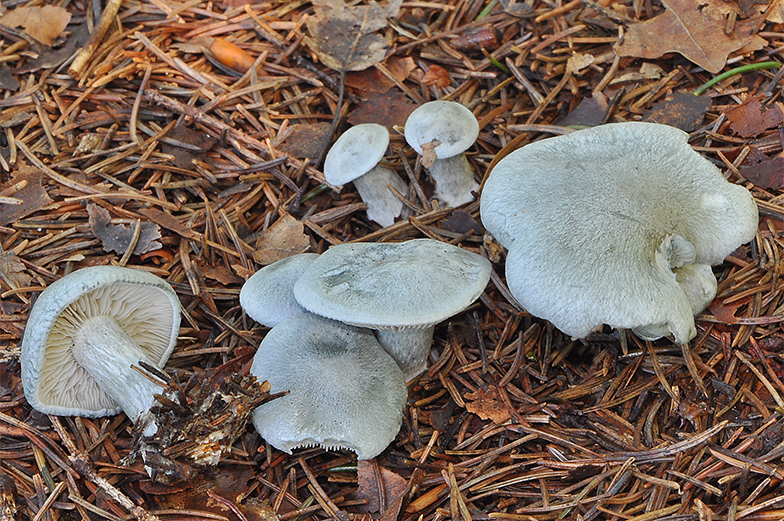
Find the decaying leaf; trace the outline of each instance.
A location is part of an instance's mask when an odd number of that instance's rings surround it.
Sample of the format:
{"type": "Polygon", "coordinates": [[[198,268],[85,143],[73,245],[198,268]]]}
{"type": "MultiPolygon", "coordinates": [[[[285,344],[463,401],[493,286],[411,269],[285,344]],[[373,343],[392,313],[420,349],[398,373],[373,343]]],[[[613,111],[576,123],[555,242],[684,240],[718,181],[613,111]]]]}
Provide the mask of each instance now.
{"type": "Polygon", "coordinates": [[[565,126],[575,125],[594,126],[602,124],[608,109],[608,101],[605,95],[600,92],[594,92],[591,98],[584,98],[574,110],[562,118],[556,121],[556,125],[565,126]]]}
{"type": "Polygon", "coordinates": [[[725,303],[715,299],[708,307],[708,309],[714,317],[723,323],[729,325],[737,323],[738,319],[735,314],[739,308],[750,301],[752,297],[746,297],[729,303],[725,303]]]}
{"type": "Polygon", "coordinates": [[[304,225],[299,221],[287,213],[267,229],[258,239],[256,245],[257,250],[252,254],[258,264],[267,265],[295,254],[306,252],[310,245],[309,238],[304,233],[304,225]]]}
{"type": "Polygon", "coordinates": [[[617,55],[651,59],[660,57],[666,53],[678,52],[689,60],[714,74],[719,72],[725,65],[728,55],[747,46],[761,48],[766,42],[754,33],[759,25],[759,19],[753,18],[737,22],[731,36],[724,33],[725,22],[711,17],[699,9],[699,4],[690,0],[663,0],[662,4],[667,8],[665,12],[649,20],[631,25],[626,32],[622,42],[614,47],[617,55]]]}
{"type": "Polygon", "coordinates": [[[0,193],[14,199],[20,200],[23,204],[0,204],[0,225],[6,225],[35,212],[53,201],[42,186],[43,176],[41,172],[26,165],[21,165],[17,173],[11,181],[0,187],[0,193]]]}
{"type": "Polygon", "coordinates": [[[199,260],[196,263],[199,274],[207,279],[214,280],[225,286],[236,283],[238,284],[244,282],[241,278],[235,274],[228,268],[224,266],[212,266],[203,261],[199,260]]]}
{"type": "Polygon", "coordinates": [[[61,34],[68,24],[71,18],[71,13],[61,7],[50,5],[45,5],[40,7],[20,7],[6,13],[0,19],[1,24],[11,27],[23,27],[28,35],[44,45],[51,46],[54,40],[61,34]]]}
{"type": "Polygon", "coordinates": [[[387,19],[396,16],[402,4],[402,0],[390,0],[384,7],[372,0],[368,6],[348,7],[343,0],[313,0],[315,15],[308,18],[305,22],[311,36],[304,38],[304,43],[317,55],[324,65],[334,70],[357,71],[363,70],[384,59],[387,47],[384,37],[375,32],[387,26],[387,19]]]}
{"type": "Polygon", "coordinates": [[[675,93],[662,101],[655,103],[650,111],[645,114],[644,120],[676,127],[687,132],[691,132],[702,126],[702,122],[706,112],[712,107],[712,99],[707,96],[696,96],[690,93],[675,93]]]}
{"type": "MultiPolygon", "coordinates": [[[[375,68],[371,68],[363,71],[352,72],[346,73],[345,82],[347,86],[363,92],[371,92],[383,94],[396,85],[392,80],[375,68]]],[[[400,58],[393,56],[386,61],[385,67],[394,78],[400,82],[404,82],[416,67],[414,60],[410,57],[400,58]]]]}
{"type": "Polygon", "coordinates": [[[766,160],[756,163],[742,166],[739,170],[742,177],[761,188],[768,189],[779,189],[784,187],[784,157],[776,157],[771,159],[766,160]]]}
{"type": "Polygon", "coordinates": [[[215,144],[216,140],[203,132],[198,131],[182,126],[178,126],[167,133],[166,138],[162,140],[161,149],[164,153],[171,154],[174,158],[174,164],[180,168],[193,170],[193,165],[192,161],[196,159],[201,161],[208,162],[209,160],[206,154],[215,144]]]}
{"type": "Polygon", "coordinates": [[[182,236],[188,239],[200,240],[201,234],[184,225],[176,218],[170,214],[153,208],[142,208],[138,210],[138,212],[148,218],[153,222],[182,236]]]}
{"type": "Polygon", "coordinates": [[[308,158],[315,159],[328,144],[329,146],[330,138],[331,123],[327,122],[319,122],[315,123],[305,123],[295,124],[290,127],[290,132],[285,138],[276,148],[287,155],[299,158],[308,158]]]}
{"type": "MultiPolygon", "coordinates": [[[[101,240],[105,252],[115,252],[123,255],[130,245],[134,235],[134,231],[131,227],[123,225],[115,225],[110,223],[111,215],[106,209],[94,204],[88,204],[87,208],[91,230],[96,237],[101,240]]],[[[159,226],[151,223],[143,222],[138,240],[134,249],[133,254],[140,255],[161,248],[162,244],[156,240],[161,238],[159,226]]]]}
{"type": "Polygon", "coordinates": [[[511,414],[501,398],[496,388],[480,387],[477,391],[465,394],[465,398],[470,401],[466,401],[466,409],[470,412],[476,414],[481,418],[485,420],[489,419],[499,424],[504,422],[511,418],[511,414]]]}
{"type": "Polygon", "coordinates": [[[577,75],[581,74],[581,71],[595,62],[595,57],[589,53],[582,54],[575,51],[572,56],[568,58],[566,69],[567,71],[577,75]]]}
{"type": "Polygon", "coordinates": [[[730,122],[730,128],[736,133],[742,137],[754,137],[760,134],[766,130],[784,122],[784,114],[779,105],[774,105],[767,107],[762,107],[758,98],[752,97],[745,100],[742,104],[725,111],[725,115],[730,122]]]}
{"type": "Polygon", "coordinates": [[[421,83],[427,86],[433,86],[439,88],[445,88],[451,84],[450,74],[445,68],[433,63],[427,71],[421,81],[421,83]]]}
{"type": "Polygon", "coordinates": [[[393,127],[397,125],[403,126],[408,117],[417,106],[408,99],[403,93],[394,88],[383,94],[369,94],[366,99],[360,102],[355,110],[349,113],[348,120],[353,126],[364,123],[376,123],[385,126],[388,130],[393,131],[393,127]]]}
{"type": "Polygon", "coordinates": [[[385,514],[394,509],[393,520],[401,506],[401,501],[407,486],[407,480],[401,476],[380,466],[373,460],[361,460],[357,462],[358,488],[354,495],[358,499],[368,501],[359,510],[364,513],[376,513],[380,511],[382,495],[388,509],[381,513],[385,514]]]}
{"type": "Polygon", "coordinates": [[[14,289],[30,286],[32,277],[25,272],[25,266],[12,251],[2,251],[0,254],[0,277],[3,281],[14,289]]]}

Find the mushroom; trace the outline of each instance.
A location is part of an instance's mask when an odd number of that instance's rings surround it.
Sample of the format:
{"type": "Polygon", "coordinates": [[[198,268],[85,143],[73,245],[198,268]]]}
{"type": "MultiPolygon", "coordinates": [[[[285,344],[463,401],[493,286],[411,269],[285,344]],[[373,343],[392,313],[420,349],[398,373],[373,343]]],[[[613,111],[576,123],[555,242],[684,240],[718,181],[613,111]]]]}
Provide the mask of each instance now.
{"type": "Polygon", "coordinates": [[[477,191],[479,186],[475,179],[464,153],[477,139],[479,131],[478,121],[471,111],[456,102],[439,100],[425,103],[412,112],[405,123],[405,137],[408,144],[423,156],[422,163],[428,170],[436,185],[436,197],[451,208],[475,200],[472,191],[477,191]]]}
{"type": "Polygon", "coordinates": [[[568,335],[583,337],[600,324],[633,329],[645,338],[654,339],[668,333],[680,344],[696,336],[694,316],[714,298],[717,284],[709,266],[722,262],[732,251],[755,236],[759,214],[751,194],[745,188],[729,183],[715,166],[692,149],[687,142],[688,135],[679,129],[659,124],[630,122],[609,124],[529,144],[500,160],[489,176],[482,193],[481,210],[482,223],[509,252],[506,263],[507,284],[512,294],[529,313],[548,320],[568,335]]]}
{"type": "Polygon", "coordinates": [[[379,164],[385,153],[390,139],[388,130],[382,125],[368,123],[354,126],[341,135],[330,149],[325,159],[324,166],[325,179],[332,184],[341,186],[349,182],[353,182],[363,201],[368,204],[367,213],[369,218],[385,227],[393,224],[395,219],[402,212],[403,202],[389,189],[389,185],[405,196],[407,184],[392,170],[379,164]]]}
{"type": "Polygon", "coordinates": [[[267,327],[272,327],[289,317],[305,311],[297,302],[293,293],[293,286],[302,273],[319,255],[314,253],[296,254],[268,265],[257,272],[247,280],[240,290],[239,300],[242,308],[252,319],[267,327]]]}
{"type": "MultiPolygon", "coordinates": [[[[161,388],[132,367],[142,361],[154,367],[162,367],[170,356],[177,340],[180,320],[180,304],[176,294],[169,284],[148,272],[113,266],[99,266],[77,270],[53,283],[42,292],[30,312],[21,347],[22,382],[26,398],[33,408],[47,414],[93,417],[112,415],[123,411],[134,422],[148,412],[161,388]]],[[[145,426],[144,435],[154,434],[154,423],[145,426]]]]}
{"type": "Polygon", "coordinates": [[[262,437],[279,450],[289,453],[295,448],[319,445],[328,450],[347,449],[356,453],[359,459],[371,459],[383,451],[398,433],[407,396],[406,384],[402,373],[394,361],[381,347],[371,331],[350,326],[308,313],[302,313],[293,316],[272,328],[261,343],[249,371],[260,380],[268,380],[272,392],[291,391],[286,395],[259,406],[252,414],[253,424],[262,437]]]}
{"type": "Polygon", "coordinates": [[[487,260],[479,255],[445,243],[430,239],[416,239],[400,243],[347,243],[331,247],[308,267],[294,286],[294,293],[298,302],[310,312],[352,325],[377,330],[376,335],[382,346],[397,362],[409,381],[425,369],[435,325],[463,310],[478,298],[489,281],[491,266],[487,260]]]}

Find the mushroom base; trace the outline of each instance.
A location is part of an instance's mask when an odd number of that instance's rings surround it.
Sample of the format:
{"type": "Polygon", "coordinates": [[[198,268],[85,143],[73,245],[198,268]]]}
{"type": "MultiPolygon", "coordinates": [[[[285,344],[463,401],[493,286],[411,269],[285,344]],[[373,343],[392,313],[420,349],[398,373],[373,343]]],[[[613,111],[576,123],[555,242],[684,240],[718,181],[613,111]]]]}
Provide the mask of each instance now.
{"type": "MultiPolygon", "coordinates": [[[[161,388],[131,367],[139,364],[140,360],[151,365],[156,366],[145,354],[139,346],[118,324],[111,316],[94,316],[84,322],[75,336],[72,352],[77,363],[88,372],[102,390],[117,403],[131,420],[135,422],[148,411],[155,401],[154,393],[159,392],[161,388]]],[[[145,435],[153,434],[156,429],[147,427],[143,430],[145,435]]]]}
{"type": "Polygon", "coordinates": [[[404,196],[407,190],[407,185],[395,172],[388,168],[377,166],[353,181],[354,185],[363,201],[368,204],[367,214],[369,218],[384,227],[392,225],[396,217],[400,216],[404,203],[388,188],[391,186],[404,196]]]}
{"type": "Polygon", "coordinates": [[[429,354],[433,339],[434,327],[420,328],[385,330],[375,330],[376,337],[384,349],[397,363],[403,372],[407,382],[412,380],[426,369],[429,354]]]}
{"type": "Polygon", "coordinates": [[[472,192],[478,190],[479,185],[474,179],[473,172],[464,154],[462,153],[452,157],[436,160],[428,170],[436,185],[436,197],[450,207],[455,207],[473,201],[475,198],[472,192]]]}

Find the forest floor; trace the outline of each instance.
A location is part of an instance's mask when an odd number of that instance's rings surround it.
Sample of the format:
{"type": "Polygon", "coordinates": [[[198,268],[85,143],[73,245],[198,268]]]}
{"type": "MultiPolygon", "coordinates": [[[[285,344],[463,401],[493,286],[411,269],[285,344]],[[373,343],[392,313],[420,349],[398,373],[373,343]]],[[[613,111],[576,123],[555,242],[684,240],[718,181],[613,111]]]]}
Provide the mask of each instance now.
{"type": "Polygon", "coordinates": [[[774,520],[784,518],[784,361],[782,347],[784,242],[782,81],[777,61],[784,46],[784,28],[779,1],[726,0],[524,0],[393,1],[379,5],[339,0],[145,0],[109,1],[102,16],[98,2],[9,0],[0,19],[0,460],[0,519],[181,519],[280,520],[378,518],[388,521],[598,519],[631,520],[774,520]],[[140,461],[124,462],[134,445],[132,426],[124,414],[100,419],[49,417],[33,410],[25,399],[20,376],[20,343],[31,305],[45,286],[81,267],[114,264],[147,270],[171,283],[184,306],[181,336],[165,370],[179,382],[199,382],[207,392],[221,389],[227,369],[245,371],[268,330],[245,316],[237,301],[241,284],[260,267],[298,252],[320,252],[348,241],[400,241],[423,237],[449,242],[493,260],[492,280],[475,305],[436,328],[430,369],[410,384],[403,426],[393,443],[378,458],[358,462],[352,453],[300,448],[291,456],[268,446],[250,425],[225,424],[237,438],[214,469],[183,467],[187,481],[151,480],[140,461]],[[455,209],[439,207],[426,171],[399,131],[414,108],[435,98],[457,101],[474,112],[481,132],[467,156],[479,182],[503,156],[527,143],[602,123],[639,120],[665,123],[688,131],[691,146],[754,194],[762,219],[757,237],[713,269],[720,285],[713,305],[696,317],[697,337],[683,346],[664,339],[651,343],[610,327],[575,341],[517,306],[504,283],[504,253],[481,226],[478,200],[455,209]],[[384,229],[368,219],[355,188],[327,186],[321,170],[327,147],[348,127],[368,121],[386,126],[392,135],[386,163],[408,182],[407,217],[384,229]]]}

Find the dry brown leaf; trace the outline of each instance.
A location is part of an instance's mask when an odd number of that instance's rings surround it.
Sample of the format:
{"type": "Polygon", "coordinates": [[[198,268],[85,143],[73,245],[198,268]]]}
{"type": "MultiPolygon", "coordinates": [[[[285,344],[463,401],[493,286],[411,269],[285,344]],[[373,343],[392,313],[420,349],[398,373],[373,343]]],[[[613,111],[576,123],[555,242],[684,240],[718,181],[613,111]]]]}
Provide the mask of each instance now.
{"type": "Polygon", "coordinates": [[[383,36],[375,32],[387,26],[387,19],[396,16],[402,4],[402,0],[390,0],[384,7],[372,1],[366,6],[348,7],[343,0],[313,0],[315,15],[308,18],[305,23],[311,35],[305,38],[304,43],[317,55],[324,65],[334,70],[357,71],[363,70],[383,60],[388,46],[383,36]]]}
{"type": "Polygon", "coordinates": [[[662,101],[655,103],[651,109],[644,115],[644,120],[676,127],[687,132],[691,132],[702,126],[702,122],[706,113],[712,107],[712,99],[707,96],[696,96],[691,93],[675,93],[662,101]]]}
{"type": "Polygon", "coordinates": [[[0,204],[0,225],[6,225],[22,218],[37,211],[44,206],[52,202],[46,191],[42,186],[43,176],[41,172],[26,165],[22,165],[11,181],[0,187],[0,192],[4,192],[6,196],[21,200],[23,204],[0,204]]]}
{"type": "Polygon", "coordinates": [[[241,278],[235,274],[228,268],[224,266],[212,266],[200,260],[196,262],[197,269],[200,275],[207,279],[214,280],[223,285],[226,286],[237,283],[238,284],[244,282],[241,278]]]}
{"type": "Polygon", "coordinates": [[[61,34],[68,24],[72,16],[65,8],[49,5],[40,7],[20,7],[8,12],[0,18],[0,23],[10,27],[23,27],[28,35],[44,45],[51,46],[54,40],[61,34]]]}
{"type": "Polygon", "coordinates": [[[319,156],[322,150],[329,145],[330,139],[331,123],[327,122],[319,122],[315,123],[305,123],[295,124],[290,127],[290,132],[285,138],[276,148],[281,152],[292,157],[313,159],[319,156]]]}
{"type": "Polygon", "coordinates": [[[745,297],[745,298],[737,300],[728,304],[715,300],[708,306],[708,309],[715,318],[721,322],[729,325],[737,323],[738,319],[735,314],[739,308],[750,301],[752,297],[745,297]]]}
{"type": "Polygon", "coordinates": [[[0,253],[0,278],[14,289],[31,286],[32,277],[25,272],[25,266],[17,257],[13,252],[5,251],[0,253]]]}
{"type": "Polygon", "coordinates": [[[583,54],[576,52],[567,60],[566,70],[573,74],[580,75],[581,71],[595,62],[595,57],[589,53],[583,54]]]}
{"type": "Polygon", "coordinates": [[[348,122],[353,125],[357,125],[363,123],[376,123],[385,126],[388,130],[393,131],[393,127],[397,125],[403,126],[409,115],[418,107],[413,103],[401,92],[397,89],[393,89],[383,94],[371,94],[365,99],[359,103],[357,108],[348,115],[348,122]]]}
{"type": "Polygon", "coordinates": [[[620,56],[626,56],[651,59],[660,57],[666,53],[678,52],[692,62],[715,74],[723,69],[729,54],[749,45],[764,46],[766,42],[754,33],[759,24],[759,20],[754,18],[737,22],[733,33],[729,36],[724,33],[725,21],[717,20],[699,10],[699,4],[690,0],[662,0],[667,9],[664,13],[644,22],[631,25],[627,30],[622,43],[615,46],[615,52],[620,56]]]}
{"type": "Polygon", "coordinates": [[[466,401],[466,409],[470,412],[478,415],[481,419],[485,420],[489,419],[496,423],[500,424],[511,418],[511,414],[501,398],[498,391],[495,387],[490,388],[484,387],[480,387],[477,391],[465,394],[466,401]]]}
{"type": "Polygon", "coordinates": [[[450,74],[445,68],[436,64],[432,64],[420,82],[427,86],[433,86],[439,88],[445,88],[451,84],[450,74]]]}
{"type": "Polygon", "coordinates": [[[743,166],[739,169],[741,176],[755,185],[761,188],[768,189],[780,189],[784,187],[784,157],[774,157],[774,158],[762,161],[754,164],[743,166]]]}
{"type": "MultiPolygon", "coordinates": [[[[88,204],[87,208],[91,230],[96,237],[101,240],[103,248],[107,252],[113,251],[119,254],[123,255],[130,245],[135,231],[130,227],[123,225],[115,225],[110,223],[111,215],[106,209],[94,204],[88,204]]],[[[142,222],[141,231],[133,253],[138,255],[162,248],[162,244],[156,240],[161,238],[160,230],[157,224],[142,222]]]]}
{"type": "Polygon", "coordinates": [[[380,496],[383,489],[385,503],[388,507],[384,514],[396,507],[395,516],[399,510],[402,503],[395,501],[401,499],[407,487],[407,480],[401,476],[380,466],[373,460],[361,460],[357,462],[358,488],[354,495],[357,499],[366,500],[360,511],[364,513],[375,513],[380,511],[380,496]]]}
{"type": "Polygon", "coordinates": [[[138,210],[138,212],[148,218],[153,222],[180,235],[181,236],[188,239],[201,240],[201,234],[184,225],[176,218],[170,214],[153,208],[142,208],[138,210]]]}
{"type": "Polygon", "coordinates": [[[304,233],[304,225],[299,221],[287,213],[267,229],[258,239],[256,245],[257,251],[253,251],[253,257],[259,264],[266,265],[299,253],[305,252],[310,247],[310,240],[304,233]]]}
{"type": "MultiPolygon", "coordinates": [[[[371,68],[363,71],[351,72],[346,74],[345,82],[347,86],[363,92],[385,93],[395,86],[394,82],[375,68],[371,68]]],[[[411,57],[399,58],[392,56],[387,61],[385,66],[394,78],[400,82],[405,81],[416,67],[415,61],[411,57]]]]}
{"type": "Polygon", "coordinates": [[[730,128],[736,133],[744,138],[757,136],[766,130],[784,122],[784,114],[778,105],[775,105],[763,108],[758,98],[753,97],[747,99],[740,105],[734,107],[724,112],[727,118],[730,122],[730,128]]]}

